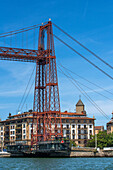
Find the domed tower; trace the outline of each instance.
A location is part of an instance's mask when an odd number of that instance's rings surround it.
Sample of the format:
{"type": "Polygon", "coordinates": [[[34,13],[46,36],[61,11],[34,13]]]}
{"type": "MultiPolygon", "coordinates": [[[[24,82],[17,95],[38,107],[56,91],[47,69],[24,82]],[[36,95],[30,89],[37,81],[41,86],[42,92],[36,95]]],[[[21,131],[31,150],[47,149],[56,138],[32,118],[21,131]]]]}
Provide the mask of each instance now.
{"type": "Polygon", "coordinates": [[[76,105],[76,113],[79,113],[84,114],[82,113],[86,114],[86,111],[84,109],[84,105],[81,99],[79,97],[79,100],[76,105]]]}

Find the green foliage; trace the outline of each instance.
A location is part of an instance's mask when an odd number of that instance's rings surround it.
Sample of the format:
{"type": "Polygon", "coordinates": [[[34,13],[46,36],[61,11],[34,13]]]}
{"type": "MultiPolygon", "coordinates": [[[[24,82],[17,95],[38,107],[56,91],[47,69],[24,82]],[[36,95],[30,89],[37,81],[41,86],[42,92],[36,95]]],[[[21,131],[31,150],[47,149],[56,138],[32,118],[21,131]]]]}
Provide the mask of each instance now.
{"type": "MultiPolygon", "coordinates": [[[[97,147],[98,147],[102,149],[104,147],[113,147],[113,133],[109,134],[108,135],[106,131],[101,132],[103,131],[100,131],[98,135],[97,133],[97,147]]],[[[87,146],[90,147],[95,147],[95,136],[92,136],[92,138],[89,142],[88,140],[87,146]]]]}
{"type": "Polygon", "coordinates": [[[70,147],[72,147],[72,146],[76,147],[76,143],[74,141],[70,140],[70,147]]]}

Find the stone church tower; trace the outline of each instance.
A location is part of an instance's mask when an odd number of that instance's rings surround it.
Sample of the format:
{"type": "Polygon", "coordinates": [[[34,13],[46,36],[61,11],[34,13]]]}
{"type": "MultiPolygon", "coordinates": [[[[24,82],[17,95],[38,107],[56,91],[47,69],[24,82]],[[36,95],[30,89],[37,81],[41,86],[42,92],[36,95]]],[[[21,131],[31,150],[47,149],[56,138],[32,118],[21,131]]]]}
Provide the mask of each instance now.
{"type": "Polygon", "coordinates": [[[80,98],[76,105],[76,113],[85,114],[86,114],[86,111],[84,109],[84,105],[82,101],[81,100],[80,98]]]}

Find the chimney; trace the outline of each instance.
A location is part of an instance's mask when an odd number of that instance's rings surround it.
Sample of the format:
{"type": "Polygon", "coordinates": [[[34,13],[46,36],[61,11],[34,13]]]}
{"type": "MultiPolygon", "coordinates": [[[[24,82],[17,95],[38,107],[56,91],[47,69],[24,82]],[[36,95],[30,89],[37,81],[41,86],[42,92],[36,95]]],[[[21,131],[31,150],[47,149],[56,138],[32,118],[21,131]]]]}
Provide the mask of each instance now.
{"type": "Polygon", "coordinates": [[[11,113],[9,113],[9,118],[11,115],[11,113]]]}

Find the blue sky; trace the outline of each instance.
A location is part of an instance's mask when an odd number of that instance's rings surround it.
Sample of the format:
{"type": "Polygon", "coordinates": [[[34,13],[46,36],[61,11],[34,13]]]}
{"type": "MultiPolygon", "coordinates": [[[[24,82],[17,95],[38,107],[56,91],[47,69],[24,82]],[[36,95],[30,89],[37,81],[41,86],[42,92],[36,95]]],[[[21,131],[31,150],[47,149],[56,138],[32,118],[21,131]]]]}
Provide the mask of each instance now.
{"type": "MultiPolygon", "coordinates": [[[[0,20],[1,22],[0,33],[3,33],[12,30],[18,29],[47,21],[50,17],[53,22],[59,26],[97,54],[103,59],[112,65],[113,65],[113,1],[111,0],[107,1],[103,0],[98,1],[98,0],[93,1],[89,0],[72,0],[68,1],[60,0],[45,0],[41,1],[33,0],[32,1],[26,0],[5,0],[1,2],[0,11],[0,20]]],[[[25,63],[4,61],[0,61],[0,115],[1,119],[5,119],[10,111],[14,115],[17,111],[18,107],[24,92],[28,81],[32,71],[35,65],[30,63],[25,63]]],[[[79,56],[66,47],[55,39],[55,48],[57,60],[57,63],[62,63],[66,67],[76,73],[97,84],[113,93],[113,81],[100,72],[92,66],[79,56]]],[[[58,72],[58,77],[60,94],[61,108],[62,111],[68,110],[69,111],[74,111],[75,107],[80,95],[85,105],[88,116],[91,117],[95,114],[96,121],[96,125],[106,125],[107,119],[102,116],[94,107],[75,87],[65,76],[58,72]]],[[[71,41],[59,31],[54,27],[54,32],[57,36],[61,38],[70,44],[74,48],[84,55],[93,62],[103,69],[112,76],[113,74],[113,70],[108,67],[95,58],[72,41],[71,41]]],[[[100,96],[88,89],[83,87],[88,94],[101,108],[111,119],[111,113],[113,109],[112,101],[100,96]]],[[[113,100],[113,96],[81,79],[73,74],[73,77],[75,79],[99,92],[113,100]]],[[[22,111],[32,108],[33,102],[33,93],[34,85],[30,92],[30,94],[22,111]]],[[[29,48],[32,48],[33,44],[33,40],[30,36],[29,44],[29,48]]],[[[2,38],[0,44],[2,47],[4,43],[2,38]]],[[[7,46],[9,46],[9,42],[7,39],[7,46]]],[[[32,83],[34,75],[31,82],[32,83]]]]}

